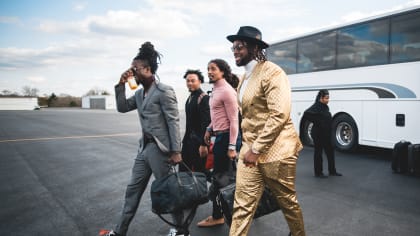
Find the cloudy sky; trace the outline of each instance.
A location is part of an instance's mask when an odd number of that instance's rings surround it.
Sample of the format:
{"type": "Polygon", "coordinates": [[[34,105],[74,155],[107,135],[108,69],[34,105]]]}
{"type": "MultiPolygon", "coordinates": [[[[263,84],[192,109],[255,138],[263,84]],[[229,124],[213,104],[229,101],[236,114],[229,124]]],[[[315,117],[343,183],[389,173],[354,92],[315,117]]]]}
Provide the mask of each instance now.
{"type": "Polygon", "coordinates": [[[0,0],[0,92],[5,90],[22,93],[22,86],[28,86],[39,89],[39,95],[55,93],[81,96],[91,89],[107,90],[113,94],[113,86],[119,79],[122,72],[127,69],[142,43],[150,40],[164,57],[157,73],[162,81],[175,87],[181,101],[186,95],[183,74],[187,68],[199,69],[206,75],[208,61],[215,58],[227,59],[235,73],[242,73],[242,69],[235,66],[230,48],[232,44],[226,40],[226,36],[237,32],[240,25],[252,25],[260,29],[266,42],[270,43],[299,34],[352,21],[374,15],[420,4],[420,0],[356,0],[348,1],[326,0],[241,0],[106,0],[58,1],[54,0],[0,0]]]}

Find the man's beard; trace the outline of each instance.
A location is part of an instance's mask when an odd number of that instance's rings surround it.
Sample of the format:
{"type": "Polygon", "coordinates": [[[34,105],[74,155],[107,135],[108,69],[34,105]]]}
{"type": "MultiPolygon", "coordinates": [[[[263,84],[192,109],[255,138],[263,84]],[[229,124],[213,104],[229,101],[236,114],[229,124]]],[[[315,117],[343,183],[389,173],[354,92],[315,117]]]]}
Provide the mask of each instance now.
{"type": "Polygon", "coordinates": [[[236,64],[238,67],[247,65],[253,58],[252,57],[249,53],[248,55],[247,55],[239,60],[239,61],[236,62],[236,64]]]}

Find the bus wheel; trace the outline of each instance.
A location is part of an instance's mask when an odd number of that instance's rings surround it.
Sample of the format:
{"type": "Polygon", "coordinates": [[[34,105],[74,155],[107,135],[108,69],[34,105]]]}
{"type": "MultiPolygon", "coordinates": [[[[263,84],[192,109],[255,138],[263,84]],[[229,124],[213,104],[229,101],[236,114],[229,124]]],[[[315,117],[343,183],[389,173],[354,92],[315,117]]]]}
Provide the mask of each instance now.
{"type": "Polygon", "coordinates": [[[313,140],[311,136],[311,130],[313,126],[313,123],[307,120],[302,120],[302,126],[300,132],[301,135],[300,136],[302,143],[305,145],[313,146],[314,145],[313,140]]]}
{"type": "Polygon", "coordinates": [[[340,151],[350,151],[355,149],[358,145],[358,132],[356,124],[353,118],[348,115],[344,114],[340,114],[334,119],[333,124],[333,135],[336,148],[340,151]]]}

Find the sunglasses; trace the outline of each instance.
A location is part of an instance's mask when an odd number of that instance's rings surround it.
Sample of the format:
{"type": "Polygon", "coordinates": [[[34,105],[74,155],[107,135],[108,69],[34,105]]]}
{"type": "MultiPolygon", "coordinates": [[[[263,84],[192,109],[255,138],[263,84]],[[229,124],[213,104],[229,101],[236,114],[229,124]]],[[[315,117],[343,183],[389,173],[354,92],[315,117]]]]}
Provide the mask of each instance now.
{"type": "Polygon", "coordinates": [[[245,45],[239,44],[238,45],[232,46],[231,49],[232,52],[235,52],[235,50],[238,51],[243,50],[241,49],[245,48],[245,45]]]}

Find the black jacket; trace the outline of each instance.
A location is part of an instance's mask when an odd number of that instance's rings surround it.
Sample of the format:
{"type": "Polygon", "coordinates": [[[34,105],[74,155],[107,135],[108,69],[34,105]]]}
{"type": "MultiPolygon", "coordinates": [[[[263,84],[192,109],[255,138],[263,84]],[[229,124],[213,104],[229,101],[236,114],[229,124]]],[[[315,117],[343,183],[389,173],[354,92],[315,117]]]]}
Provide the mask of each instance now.
{"type": "Polygon", "coordinates": [[[184,143],[186,139],[190,139],[194,140],[202,145],[206,145],[204,141],[204,135],[207,127],[210,123],[210,116],[209,97],[206,93],[203,97],[202,94],[204,93],[202,89],[198,89],[198,90],[191,92],[189,99],[188,98],[185,105],[186,119],[186,129],[183,141],[184,143]],[[198,100],[200,96],[201,96],[201,100],[198,105],[198,100]]]}
{"type": "Polygon", "coordinates": [[[311,131],[311,135],[313,139],[320,138],[329,138],[331,137],[332,127],[332,116],[329,110],[329,109],[328,105],[321,103],[318,99],[315,103],[304,112],[304,118],[314,123],[311,131]]]}

